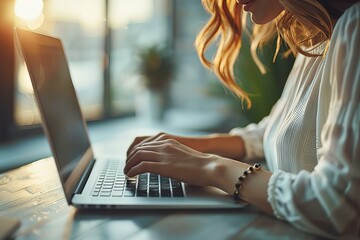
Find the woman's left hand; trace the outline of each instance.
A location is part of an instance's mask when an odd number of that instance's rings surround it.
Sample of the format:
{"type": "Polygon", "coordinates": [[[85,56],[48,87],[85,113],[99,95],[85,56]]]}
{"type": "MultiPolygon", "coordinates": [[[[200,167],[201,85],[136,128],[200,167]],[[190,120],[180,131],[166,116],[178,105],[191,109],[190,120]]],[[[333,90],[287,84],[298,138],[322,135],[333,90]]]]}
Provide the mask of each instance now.
{"type": "Polygon", "coordinates": [[[134,147],[131,151],[128,156],[126,165],[123,172],[130,177],[146,172],[156,173],[164,176],[173,178],[193,185],[202,186],[212,185],[213,172],[219,157],[215,155],[203,153],[197,151],[172,139],[160,140],[154,140],[145,142],[134,147]]]}

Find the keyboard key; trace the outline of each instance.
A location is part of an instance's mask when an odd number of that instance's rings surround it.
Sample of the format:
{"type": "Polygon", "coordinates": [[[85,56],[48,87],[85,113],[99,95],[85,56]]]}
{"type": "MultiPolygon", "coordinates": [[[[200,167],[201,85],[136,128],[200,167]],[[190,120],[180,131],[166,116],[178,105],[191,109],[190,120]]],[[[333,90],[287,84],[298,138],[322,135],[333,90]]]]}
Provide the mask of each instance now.
{"type": "Polygon", "coordinates": [[[133,191],[125,190],[124,193],[124,197],[134,197],[135,195],[135,191],[133,191]]]}
{"type": "Polygon", "coordinates": [[[161,197],[171,197],[171,191],[169,190],[161,190],[161,197]]]}
{"type": "Polygon", "coordinates": [[[124,186],[120,185],[114,185],[114,188],[112,189],[117,190],[124,190],[124,186]]]}
{"type": "Polygon", "coordinates": [[[166,185],[162,184],[160,185],[160,189],[165,190],[170,190],[171,189],[170,185],[166,185]]]}
{"type": "Polygon", "coordinates": [[[172,187],[173,197],[182,197],[184,196],[183,192],[182,185],[179,181],[176,180],[172,180],[172,184],[171,182],[172,187]]]}
{"type": "Polygon", "coordinates": [[[127,180],[126,185],[130,187],[131,186],[135,187],[136,185],[136,181],[128,181],[127,180]]]}
{"type": "Polygon", "coordinates": [[[182,189],[176,189],[174,190],[173,188],[173,197],[184,197],[184,195],[182,189]]]}
{"type": "Polygon", "coordinates": [[[158,189],[149,189],[149,197],[159,197],[159,193],[158,189]]]}
{"type": "Polygon", "coordinates": [[[159,191],[159,185],[152,185],[154,184],[148,186],[150,187],[147,188],[159,191]]]}
{"type": "Polygon", "coordinates": [[[122,197],[123,195],[123,191],[119,191],[115,190],[112,192],[112,196],[115,197],[122,197]]]}
{"type": "Polygon", "coordinates": [[[102,192],[104,191],[100,192],[100,196],[103,197],[109,197],[111,194],[111,192],[102,192]]]}
{"type": "Polygon", "coordinates": [[[145,189],[138,189],[137,192],[137,196],[140,197],[147,197],[147,190],[145,189]]]}

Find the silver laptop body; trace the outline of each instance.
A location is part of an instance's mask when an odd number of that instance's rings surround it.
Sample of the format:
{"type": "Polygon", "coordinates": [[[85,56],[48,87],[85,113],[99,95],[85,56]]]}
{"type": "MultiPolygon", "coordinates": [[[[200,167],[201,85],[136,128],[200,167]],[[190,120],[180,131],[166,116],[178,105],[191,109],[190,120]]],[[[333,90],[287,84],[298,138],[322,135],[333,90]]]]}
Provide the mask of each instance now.
{"type": "Polygon", "coordinates": [[[64,50],[60,39],[20,29],[15,29],[15,34],[23,57],[29,72],[37,103],[42,119],[42,124],[50,145],[58,170],[60,178],[68,203],[79,208],[110,208],[133,209],[183,209],[238,208],[245,207],[247,203],[234,203],[231,197],[223,191],[210,187],[196,187],[152,174],[145,174],[131,180],[122,174],[124,159],[107,157],[95,156],[93,152],[88,134],[86,123],[83,117],[70,74],[64,50]],[[137,188],[141,181],[151,181],[146,183],[148,188],[139,190],[137,188]]]}

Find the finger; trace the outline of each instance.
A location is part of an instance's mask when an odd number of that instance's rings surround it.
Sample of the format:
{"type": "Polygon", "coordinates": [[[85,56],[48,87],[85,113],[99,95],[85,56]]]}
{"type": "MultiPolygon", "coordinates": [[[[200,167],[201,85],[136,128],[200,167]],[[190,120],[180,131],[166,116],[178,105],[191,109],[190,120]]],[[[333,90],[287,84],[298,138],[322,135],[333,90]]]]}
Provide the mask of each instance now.
{"type": "Polygon", "coordinates": [[[157,139],[161,139],[160,137],[150,141],[145,141],[141,144],[136,145],[128,155],[126,162],[138,151],[141,150],[149,150],[161,152],[170,152],[171,146],[174,145],[179,144],[178,142],[172,139],[159,140],[157,139]]]}
{"type": "Polygon", "coordinates": [[[124,172],[125,174],[133,167],[137,165],[141,162],[145,160],[145,161],[154,162],[158,162],[160,159],[159,154],[160,156],[160,154],[154,151],[141,149],[142,150],[137,151],[131,158],[129,158],[124,168],[124,172]]]}
{"type": "Polygon", "coordinates": [[[153,141],[158,138],[165,134],[163,133],[158,133],[157,135],[151,136],[137,137],[135,140],[128,149],[127,154],[128,157],[134,149],[139,146],[143,145],[145,143],[153,141]]]}
{"type": "Polygon", "coordinates": [[[136,145],[138,146],[143,145],[147,143],[158,141],[170,139],[171,137],[171,135],[161,132],[153,136],[147,138],[142,141],[141,142],[136,145]]]}
{"type": "MultiPolygon", "coordinates": [[[[172,157],[181,156],[195,156],[199,154],[200,152],[188,147],[189,146],[184,145],[173,139],[165,139],[167,140],[160,141],[156,141],[145,143],[144,144],[140,146],[135,148],[133,152],[128,156],[126,163],[127,163],[136,155],[138,151],[146,151],[155,152],[159,153],[159,157],[161,156],[163,160],[168,158],[172,156],[172,157]]],[[[153,161],[160,161],[160,159],[153,159],[153,161]]]]}
{"type": "Polygon", "coordinates": [[[129,160],[139,151],[157,151],[156,149],[156,145],[153,145],[155,144],[151,142],[149,143],[144,143],[143,145],[139,145],[135,146],[132,150],[127,156],[127,158],[126,162],[127,164],[129,160]]]}
{"type": "Polygon", "coordinates": [[[177,152],[177,154],[181,154],[192,155],[199,154],[200,152],[185,145],[181,143],[176,140],[172,139],[169,139],[159,142],[160,145],[158,146],[160,151],[164,153],[175,154],[173,153],[177,152]]]}
{"type": "Polygon", "coordinates": [[[161,162],[150,162],[144,161],[131,168],[126,175],[129,177],[133,177],[143,173],[148,173],[146,172],[158,174],[164,177],[168,177],[174,179],[176,179],[182,182],[188,183],[199,186],[204,186],[206,182],[199,181],[198,178],[198,173],[178,165],[173,165],[161,162]]]}
{"type": "Polygon", "coordinates": [[[144,161],[131,168],[126,174],[129,177],[133,177],[142,173],[151,172],[149,173],[161,174],[159,175],[170,177],[168,173],[167,174],[167,169],[165,164],[157,162],[150,162],[144,161]]]}
{"type": "Polygon", "coordinates": [[[127,156],[129,155],[133,148],[141,142],[150,137],[151,136],[143,136],[141,137],[136,137],[129,147],[128,148],[127,152],[127,156]]]}

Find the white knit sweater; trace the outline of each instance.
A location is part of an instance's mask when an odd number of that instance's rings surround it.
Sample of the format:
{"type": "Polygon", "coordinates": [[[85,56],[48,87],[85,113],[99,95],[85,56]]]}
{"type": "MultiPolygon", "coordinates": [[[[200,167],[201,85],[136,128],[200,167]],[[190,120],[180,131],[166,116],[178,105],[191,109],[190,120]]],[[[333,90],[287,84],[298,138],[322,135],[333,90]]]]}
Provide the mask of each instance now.
{"type": "MultiPolygon", "coordinates": [[[[235,128],[229,133],[237,135],[241,135],[244,140],[247,155],[246,159],[265,158],[269,169],[273,172],[268,187],[268,200],[272,207],[274,213],[278,218],[286,220],[295,226],[303,230],[330,238],[353,239],[360,239],[360,59],[360,2],[347,10],[338,21],[334,30],[326,57],[306,57],[302,55],[298,55],[281,97],[272,110],[269,116],[264,118],[260,123],[250,125],[245,128],[235,128]]],[[[324,44],[317,47],[314,51],[323,52],[324,44]]]]}

